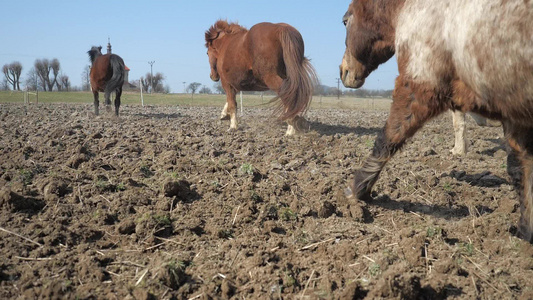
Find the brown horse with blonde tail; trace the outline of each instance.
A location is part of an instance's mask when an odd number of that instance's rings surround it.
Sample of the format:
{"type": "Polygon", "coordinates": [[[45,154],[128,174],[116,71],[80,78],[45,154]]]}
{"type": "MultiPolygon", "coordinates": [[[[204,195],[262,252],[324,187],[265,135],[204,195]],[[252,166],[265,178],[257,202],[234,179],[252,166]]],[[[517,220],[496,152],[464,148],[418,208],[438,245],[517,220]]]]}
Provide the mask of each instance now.
{"type": "Polygon", "coordinates": [[[314,69],[304,54],[304,43],[301,34],[294,28],[287,24],[258,23],[248,30],[237,24],[219,20],[205,32],[205,38],[208,56],[211,69],[210,78],[214,81],[221,81],[222,86],[226,93],[227,100],[221,115],[221,119],[230,119],[230,129],[237,129],[237,113],[236,93],[240,91],[258,91],[273,90],[278,96],[273,101],[279,100],[275,112],[280,120],[287,121],[288,127],[286,134],[291,135],[302,129],[300,125],[306,123],[302,116],[309,107],[314,87],[318,81],[314,69]]]}
{"type": "Polygon", "coordinates": [[[521,238],[533,243],[533,21],[533,1],[521,0],[353,0],[343,19],[346,29],[346,49],[340,68],[340,75],[345,87],[359,88],[363,85],[366,77],[381,64],[396,54],[398,63],[399,75],[396,80],[390,114],[382,131],[376,139],[372,153],[356,173],[347,195],[360,199],[368,198],[371,190],[384,166],[399,149],[430,119],[449,109],[477,113],[485,117],[501,121],[510,150],[508,154],[508,171],[520,192],[521,215],[517,232],[521,238]]]}

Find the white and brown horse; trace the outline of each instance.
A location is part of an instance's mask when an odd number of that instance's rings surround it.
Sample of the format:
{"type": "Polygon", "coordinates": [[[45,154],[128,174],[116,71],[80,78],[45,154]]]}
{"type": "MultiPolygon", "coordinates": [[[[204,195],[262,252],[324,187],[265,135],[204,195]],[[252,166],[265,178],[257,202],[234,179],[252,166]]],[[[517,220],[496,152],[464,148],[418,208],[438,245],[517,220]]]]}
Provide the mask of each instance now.
{"type": "Polygon", "coordinates": [[[474,112],[489,118],[501,120],[510,149],[508,159],[508,171],[520,188],[521,214],[519,225],[519,236],[533,243],[533,0],[448,0],[353,0],[343,19],[346,26],[346,49],[340,69],[340,75],[345,86],[355,88],[362,86],[367,76],[380,65],[396,54],[398,63],[399,75],[396,80],[390,114],[382,132],[377,137],[372,154],[355,174],[355,178],[350,187],[349,195],[360,199],[367,197],[385,164],[426,121],[449,109],[474,112]]]}

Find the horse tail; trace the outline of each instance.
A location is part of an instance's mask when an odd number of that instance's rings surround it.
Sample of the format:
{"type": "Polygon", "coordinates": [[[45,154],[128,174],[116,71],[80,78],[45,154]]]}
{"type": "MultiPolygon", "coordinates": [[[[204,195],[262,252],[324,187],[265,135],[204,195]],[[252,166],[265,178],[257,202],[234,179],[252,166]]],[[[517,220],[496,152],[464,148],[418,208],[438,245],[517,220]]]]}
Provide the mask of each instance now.
{"type": "Polygon", "coordinates": [[[286,78],[284,78],[277,97],[281,100],[275,110],[276,115],[282,120],[286,120],[291,119],[302,113],[306,112],[312,99],[313,92],[318,80],[315,70],[308,59],[304,55],[304,43],[301,34],[294,28],[287,26],[282,29],[280,33],[280,39],[286,72],[286,78]]]}
{"type": "Polygon", "coordinates": [[[123,85],[125,76],[125,64],[123,60],[120,56],[112,54],[109,60],[109,67],[112,71],[112,76],[106,85],[105,90],[105,94],[110,93],[115,91],[123,85]]]}

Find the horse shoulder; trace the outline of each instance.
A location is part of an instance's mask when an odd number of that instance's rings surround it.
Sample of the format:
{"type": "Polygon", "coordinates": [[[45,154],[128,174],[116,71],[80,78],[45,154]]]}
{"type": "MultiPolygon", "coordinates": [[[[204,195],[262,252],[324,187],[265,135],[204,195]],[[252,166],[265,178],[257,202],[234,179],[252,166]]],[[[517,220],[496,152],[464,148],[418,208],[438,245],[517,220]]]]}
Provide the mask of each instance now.
{"type": "Polygon", "coordinates": [[[405,75],[415,80],[438,85],[440,80],[439,76],[449,72],[452,68],[449,54],[445,45],[445,39],[443,29],[444,16],[442,13],[444,1],[406,1],[397,18],[397,26],[395,40],[395,47],[399,62],[400,58],[406,62],[405,69],[405,75]]]}

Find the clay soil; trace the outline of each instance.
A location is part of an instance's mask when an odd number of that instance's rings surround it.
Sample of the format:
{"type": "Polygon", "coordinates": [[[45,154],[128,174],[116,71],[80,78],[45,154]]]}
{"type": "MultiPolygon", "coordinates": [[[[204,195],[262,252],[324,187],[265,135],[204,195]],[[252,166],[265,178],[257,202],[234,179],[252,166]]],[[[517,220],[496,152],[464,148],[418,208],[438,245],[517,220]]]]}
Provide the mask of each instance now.
{"type": "Polygon", "coordinates": [[[285,125],[272,120],[269,108],[247,108],[237,131],[228,132],[229,123],[217,120],[222,107],[156,107],[124,106],[118,119],[107,113],[94,117],[90,105],[52,104],[26,107],[14,104],[0,105],[0,299],[62,298],[67,299],[414,299],[533,298],[533,246],[515,237],[519,211],[518,198],[507,174],[501,128],[480,128],[468,120],[469,152],[465,158],[454,158],[449,152],[454,141],[449,113],[429,122],[384,169],[374,189],[373,200],[362,202],[349,201],[343,196],[346,184],[372,148],[374,139],[389,112],[316,109],[307,114],[312,131],[295,137],[284,137],[285,125]]]}

